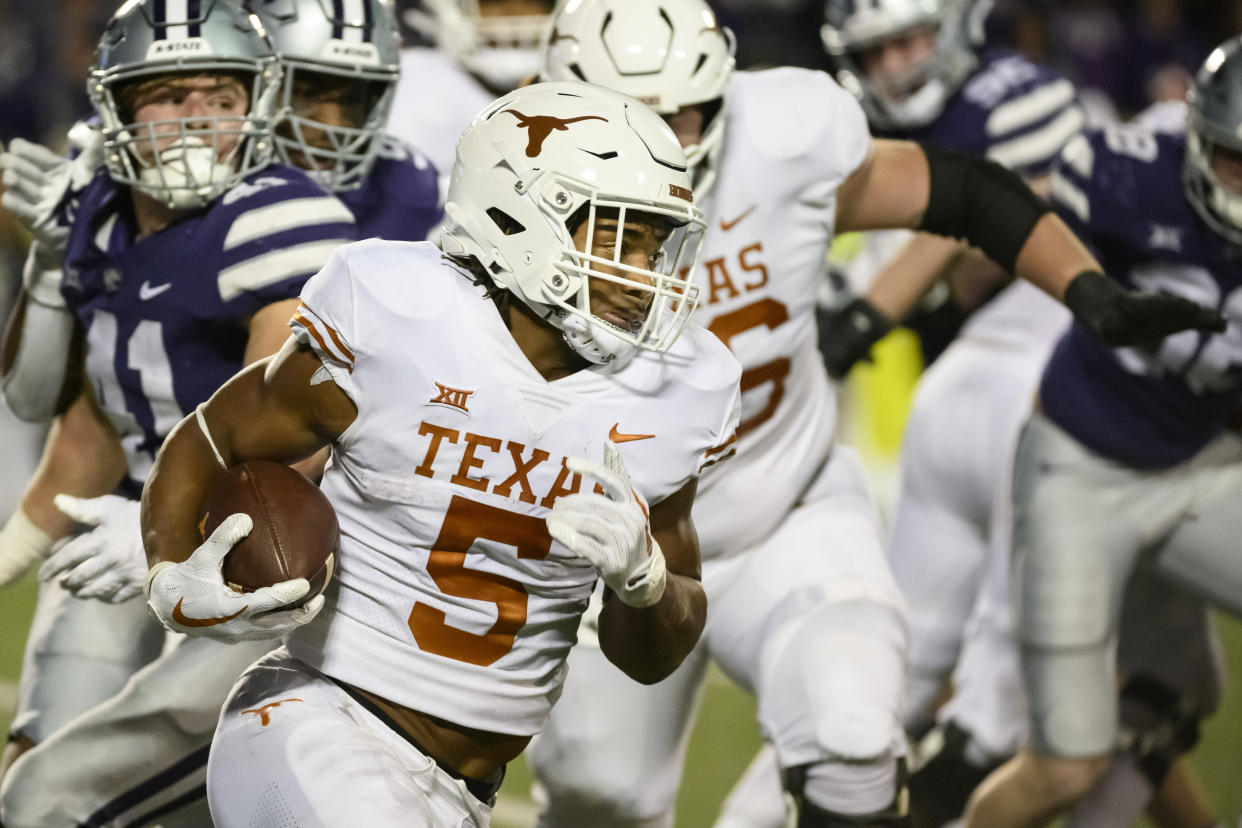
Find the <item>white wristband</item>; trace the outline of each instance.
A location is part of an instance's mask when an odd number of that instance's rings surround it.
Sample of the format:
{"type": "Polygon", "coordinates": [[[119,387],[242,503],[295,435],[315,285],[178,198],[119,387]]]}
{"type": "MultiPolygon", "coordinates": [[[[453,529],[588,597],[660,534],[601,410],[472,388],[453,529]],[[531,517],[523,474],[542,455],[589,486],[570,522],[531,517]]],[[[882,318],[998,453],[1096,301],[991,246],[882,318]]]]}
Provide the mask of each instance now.
{"type": "Polygon", "coordinates": [[[658,543],[652,538],[651,553],[645,567],[628,580],[623,590],[618,592],[618,597],[629,606],[639,608],[649,607],[659,602],[665,590],[667,578],[666,562],[658,543]]]}
{"type": "Polygon", "coordinates": [[[20,506],[0,530],[0,585],[5,585],[20,578],[30,567],[44,559],[55,544],[55,539],[31,522],[20,506]]]}
{"type": "Polygon", "coordinates": [[[156,576],[165,569],[177,565],[170,561],[160,561],[151,566],[146,578],[143,589],[144,598],[149,601],[151,586],[156,576]]]}

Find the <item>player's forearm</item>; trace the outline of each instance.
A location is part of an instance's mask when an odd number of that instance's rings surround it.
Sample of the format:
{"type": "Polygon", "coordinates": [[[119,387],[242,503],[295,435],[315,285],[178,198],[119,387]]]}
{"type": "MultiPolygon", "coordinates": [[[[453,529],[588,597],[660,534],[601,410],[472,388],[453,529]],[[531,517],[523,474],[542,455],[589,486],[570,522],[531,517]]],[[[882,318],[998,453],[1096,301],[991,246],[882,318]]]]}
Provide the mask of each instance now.
{"type": "MultiPolygon", "coordinates": [[[[191,414],[177,425],[165,440],[144,487],[142,497],[142,534],[148,562],[152,566],[161,561],[181,562],[187,559],[202,540],[197,525],[203,516],[203,509],[208,493],[225,472],[198,424],[195,414],[191,414]]],[[[219,437],[213,435],[216,445],[220,446],[219,437]]],[[[221,450],[227,450],[227,442],[221,450]]]]}
{"type": "Polygon", "coordinates": [[[957,241],[936,236],[921,234],[913,239],[882,269],[865,293],[866,299],[891,322],[898,322],[906,316],[943,273],[949,268],[965,248],[957,241]]]}
{"type": "Polygon", "coordinates": [[[126,460],[115,432],[87,393],[78,397],[54,423],[46,441],[42,458],[22,497],[21,508],[35,525],[55,539],[68,535],[73,522],[54,505],[53,498],[60,493],[86,498],[112,493],[126,472],[126,460]]]}
{"type": "Polygon", "coordinates": [[[1055,213],[1045,213],[1033,229],[1020,251],[1015,264],[1015,273],[1043,290],[1056,299],[1063,301],[1067,287],[1074,278],[1085,271],[1104,271],[1100,264],[1060,218],[1055,213]]]}
{"type": "Polygon", "coordinates": [[[20,419],[31,422],[44,422],[54,418],[70,373],[68,369],[74,350],[75,321],[71,313],[63,307],[53,307],[31,300],[26,292],[21,291],[5,332],[1,367],[0,388],[9,407],[20,419]]]}
{"type": "Polygon", "coordinates": [[[601,648],[608,659],[631,678],[641,683],[652,684],[664,679],[676,669],[697,643],[705,625],[707,600],[701,584],[697,579],[669,572],[665,592],[660,601],[650,607],[640,609],[628,606],[614,596],[605,605],[600,617],[599,637],[601,648]]]}

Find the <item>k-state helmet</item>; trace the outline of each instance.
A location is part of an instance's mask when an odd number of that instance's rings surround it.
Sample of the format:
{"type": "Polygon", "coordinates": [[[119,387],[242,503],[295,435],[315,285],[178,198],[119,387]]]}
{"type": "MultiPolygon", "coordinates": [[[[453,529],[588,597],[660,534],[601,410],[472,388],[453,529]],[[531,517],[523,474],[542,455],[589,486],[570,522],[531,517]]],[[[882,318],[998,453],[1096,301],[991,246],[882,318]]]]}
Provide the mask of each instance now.
{"type": "Polygon", "coordinates": [[[326,188],[338,192],[359,188],[371,170],[383,140],[396,83],[400,76],[400,41],[393,7],[388,0],[265,0],[253,6],[265,26],[285,70],[275,135],[276,149],[284,163],[304,168],[326,188]],[[294,85],[324,75],[345,81],[361,81],[348,94],[360,96],[364,113],[362,123],[356,127],[327,124],[296,112],[294,85]]]}
{"type": "Polygon", "coordinates": [[[448,190],[442,248],[448,255],[474,257],[498,286],[506,289],[561,331],[575,352],[598,364],[632,356],[638,348],[664,353],[672,345],[697,305],[698,289],[691,281],[704,231],[703,214],[695,207],[684,154],[672,132],[658,115],[635,99],[601,87],[573,81],[529,85],[494,102],[475,118],[460,138],[448,190]],[[642,291],[646,311],[628,331],[592,312],[588,277],[622,284],[630,291],[642,291]],[[669,228],[658,255],[643,269],[621,261],[627,222],[654,218],[669,228]],[[619,229],[612,258],[595,255],[594,237],[597,219],[616,220],[619,229]],[[576,248],[572,234],[585,223],[588,235],[582,251],[576,248]]]}
{"type": "Polygon", "coordinates": [[[937,119],[949,99],[978,67],[978,52],[984,41],[983,23],[992,6],[992,0],[827,0],[821,38],[834,67],[837,82],[861,100],[873,128],[895,130],[919,128],[937,119]],[[862,51],[922,27],[934,31],[934,48],[929,58],[896,77],[879,83],[867,76],[859,60],[862,51]]]}
{"type": "Polygon", "coordinates": [[[418,31],[433,40],[439,48],[449,53],[465,68],[494,90],[507,91],[534,75],[537,69],[539,49],[545,39],[554,2],[547,0],[545,13],[484,15],[479,7],[488,0],[422,0],[423,10],[409,9],[403,18],[418,31]]]}
{"type": "Polygon", "coordinates": [[[698,105],[703,108],[704,122],[700,142],[684,148],[698,190],[705,193],[714,181],[716,161],[723,138],[725,91],[735,65],[735,41],[731,30],[717,26],[716,16],[704,0],[574,0],[560,7],[554,16],[549,42],[542,59],[539,79],[561,81],[580,80],[618,90],[645,103],[661,115],[672,115],[685,106],[698,105]]]}
{"type": "Polygon", "coordinates": [[[270,131],[281,74],[274,52],[256,19],[233,0],[127,0],[112,17],[100,41],[87,83],[88,95],[101,118],[107,170],[114,180],[145,193],[177,210],[201,207],[271,161],[272,145],[270,131]],[[131,84],[166,75],[230,74],[243,78],[249,96],[247,113],[242,116],[208,115],[138,124],[123,104],[124,90],[131,84]]]}
{"type": "Polygon", "coordinates": [[[1185,192],[1192,206],[1211,228],[1234,244],[1242,244],[1242,193],[1227,186],[1211,167],[1214,152],[1218,147],[1242,154],[1242,37],[1232,37],[1212,51],[1196,75],[1187,96],[1187,145],[1183,176],[1185,192]]]}

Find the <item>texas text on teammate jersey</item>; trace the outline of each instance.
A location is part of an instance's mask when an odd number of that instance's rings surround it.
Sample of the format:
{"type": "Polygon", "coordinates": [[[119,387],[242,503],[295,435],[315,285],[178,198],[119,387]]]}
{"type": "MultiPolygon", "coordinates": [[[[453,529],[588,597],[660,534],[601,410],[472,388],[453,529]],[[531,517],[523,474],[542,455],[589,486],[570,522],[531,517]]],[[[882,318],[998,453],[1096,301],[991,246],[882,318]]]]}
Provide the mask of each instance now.
{"type": "Polygon", "coordinates": [[[355,238],[354,219],[345,207],[298,170],[273,165],[250,176],[204,209],[186,214],[152,235],[139,239],[128,191],[101,172],[78,194],[66,254],[62,293],[87,335],[86,369],[97,399],[120,433],[133,480],[143,481],[157,451],[170,429],[240,369],[248,336],[245,322],[257,311],[269,303],[297,297],[305,280],[320,267],[334,248],[355,238]]]}
{"type": "Polygon", "coordinates": [[[375,163],[361,187],[339,193],[338,197],[355,217],[358,239],[378,238],[395,241],[420,241],[426,239],[430,230],[441,220],[443,213],[440,203],[437,170],[425,156],[391,136],[386,136],[381,144],[375,163]]]}
{"type": "Polygon", "coordinates": [[[1091,450],[1136,467],[1168,467],[1190,457],[1221,432],[1224,423],[1242,401],[1242,257],[1198,217],[1183,193],[1182,170],[1185,142],[1182,135],[1154,134],[1132,127],[1118,126],[1076,138],[1065,150],[1053,174],[1052,202],[1075,231],[1092,245],[1107,274],[1140,291],[1173,293],[1221,311],[1231,322],[1221,335],[1189,330],[1166,338],[1154,347],[1108,349],[1078,323],[1060,340],[1045,372],[1040,391],[1044,413],[1091,450]]]}
{"type": "Polygon", "coordinates": [[[704,559],[740,553],[769,538],[822,468],[832,448],[836,424],[835,390],[824,372],[818,351],[814,310],[819,281],[833,233],[837,188],[868,155],[871,145],[865,117],[859,104],[825,73],[789,68],[734,73],[727,89],[726,125],[717,183],[703,203],[709,224],[696,278],[702,290],[696,320],[726,343],[744,367],[741,383],[743,397],[738,456],[728,464],[705,474],[694,509],[704,559]]]}
{"type": "Polygon", "coordinates": [[[549,383],[536,372],[513,340],[495,305],[469,275],[448,264],[432,244],[368,241],[345,247],[307,284],[293,325],[296,335],[318,353],[328,372],[359,408],[356,419],[338,441],[321,485],[337,510],[341,532],[340,571],[327,592],[325,610],[286,640],[291,654],[324,673],[405,706],[467,727],[525,735],[539,731],[562,685],[565,661],[597,574],[586,560],[571,557],[547,533],[544,519],[557,497],[579,490],[582,479],[564,466],[566,457],[600,458],[608,438],[618,445],[637,490],[653,504],[672,494],[732,449],[737,420],[739,364],[715,338],[692,323],[664,357],[643,351],[620,370],[599,366],[549,383]]]}

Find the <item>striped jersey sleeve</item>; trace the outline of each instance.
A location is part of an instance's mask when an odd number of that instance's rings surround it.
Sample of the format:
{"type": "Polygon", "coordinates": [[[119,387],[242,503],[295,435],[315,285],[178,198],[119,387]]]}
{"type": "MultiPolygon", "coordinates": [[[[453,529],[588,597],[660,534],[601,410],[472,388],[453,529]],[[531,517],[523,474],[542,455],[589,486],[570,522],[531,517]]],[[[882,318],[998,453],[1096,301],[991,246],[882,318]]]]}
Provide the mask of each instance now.
{"type": "Polygon", "coordinates": [[[300,296],[300,303],[289,323],[297,340],[314,351],[334,381],[357,402],[355,389],[351,377],[357,361],[356,330],[354,322],[356,298],[352,274],[343,247],[332,253],[327,262],[305,285],[300,296]]]}
{"type": "Polygon", "coordinates": [[[963,101],[977,109],[976,117],[963,120],[980,124],[979,145],[986,157],[1030,179],[1046,175],[1060,151],[1085,125],[1084,115],[1071,82],[1019,55],[1004,55],[987,61],[979,72],[967,83],[962,92],[963,101]]]}
{"type": "Polygon", "coordinates": [[[283,167],[270,167],[244,181],[222,197],[223,214],[218,228],[221,238],[221,266],[216,280],[220,301],[240,312],[249,307],[250,312],[273,302],[297,297],[307,279],[322,268],[335,248],[356,239],[355,219],[347,207],[300,172],[283,167]]]}

